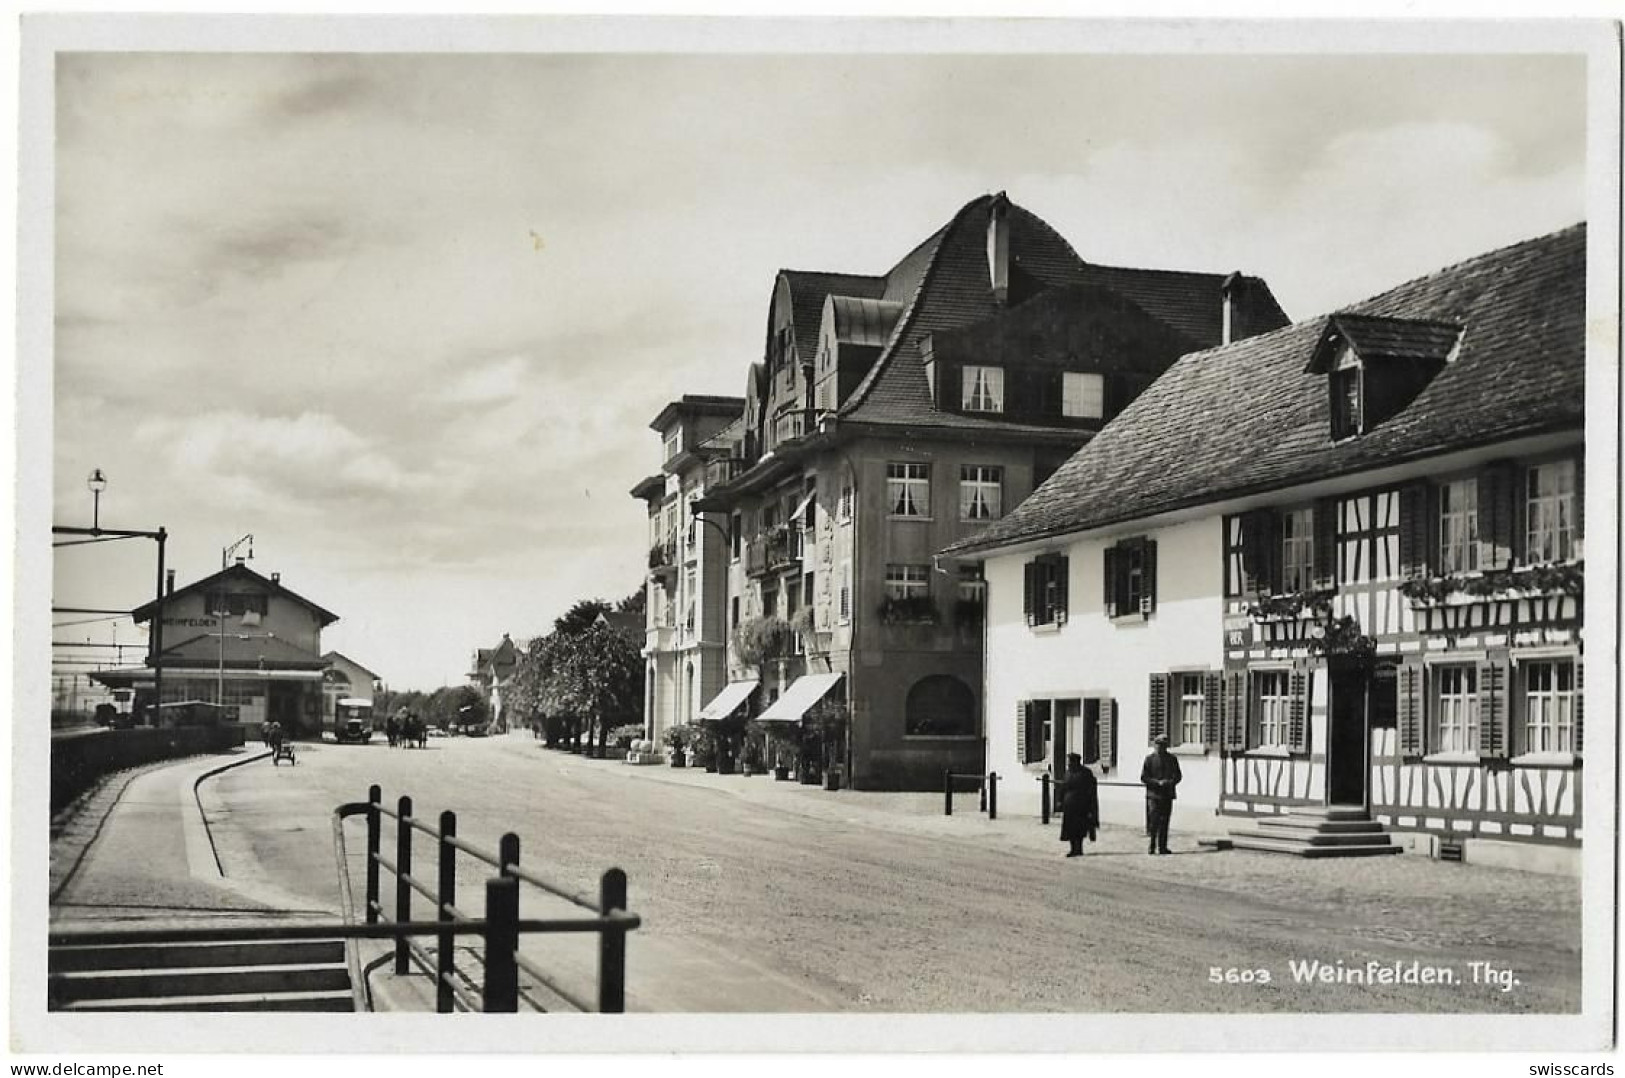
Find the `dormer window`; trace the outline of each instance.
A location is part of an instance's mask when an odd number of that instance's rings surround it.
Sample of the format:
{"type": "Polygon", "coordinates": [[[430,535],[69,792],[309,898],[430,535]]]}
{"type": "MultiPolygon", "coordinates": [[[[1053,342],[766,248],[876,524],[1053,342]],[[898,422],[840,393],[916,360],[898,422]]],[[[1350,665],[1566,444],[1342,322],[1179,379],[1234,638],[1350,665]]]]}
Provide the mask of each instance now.
{"type": "Polygon", "coordinates": [[[1332,440],[1340,440],[1365,434],[1407,407],[1454,357],[1462,336],[1462,327],[1449,323],[1340,313],[1329,318],[1305,373],[1327,375],[1332,440]]]}
{"type": "Polygon", "coordinates": [[[984,412],[999,413],[1003,411],[1004,398],[1003,393],[1004,386],[1003,369],[999,367],[977,366],[965,366],[962,372],[962,407],[965,412],[984,412]]]}

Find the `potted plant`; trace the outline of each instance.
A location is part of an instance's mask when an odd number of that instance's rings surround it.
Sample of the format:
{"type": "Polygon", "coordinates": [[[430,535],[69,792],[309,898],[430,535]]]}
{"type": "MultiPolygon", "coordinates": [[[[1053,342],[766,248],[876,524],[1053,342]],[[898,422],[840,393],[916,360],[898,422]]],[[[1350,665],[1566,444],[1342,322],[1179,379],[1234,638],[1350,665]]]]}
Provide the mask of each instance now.
{"type": "Polygon", "coordinates": [[[675,768],[681,768],[686,766],[686,751],[691,741],[691,731],[687,725],[677,725],[666,729],[662,739],[670,751],[671,766],[675,768]]]}
{"type": "Polygon", "coordinates": [[[758,667],[767,659],[783,657],[789,653],[793,639],[793,632],[788,622],[776,616],[751,618],[740,624],[733,634],[734,651],[745,666],[758,667]]]}
{"type": "Polygon", "coordinates": [[[749,776],[762,773],[765,768],[766,746],[767,741],[766,730],[760,723],[753,720],[745,724],[743,734],[743,747],[741,755],[742,775],[749,776]]]}
{"type": "Polygon", "coordinates": [[[889,625],[912,624],[936,624],[941,616],[934,600],[929,594],[900,596],[888,595],[879,606],[877,613],[882,623],[889,625]]]}
{"type": "Polygon", "coordinates": [[[797,758],[799,747],[798,728],[784,724],[775,724],[767,733],[767,745],[771,759],[775,781],[788,781],[793,761],[797,758]]]}
{"type": "Polygon", "coordinates": [[[843,750],[849,717],[848,709],[845,703],[837,700],[824,700],[808,711],[807,720],[818,733],[824,757],[824,785],[827,790],[839,790],[841,780],[839,762],[844,755],[843,750]]]}
{"type": "Polygon", "coordinates": [[[717,773],[717,746],[715,734],[708,728],[702,726],[693,728],[690,744],[690,750],[695,766],[704,768],[708,773],[717,773]]]}

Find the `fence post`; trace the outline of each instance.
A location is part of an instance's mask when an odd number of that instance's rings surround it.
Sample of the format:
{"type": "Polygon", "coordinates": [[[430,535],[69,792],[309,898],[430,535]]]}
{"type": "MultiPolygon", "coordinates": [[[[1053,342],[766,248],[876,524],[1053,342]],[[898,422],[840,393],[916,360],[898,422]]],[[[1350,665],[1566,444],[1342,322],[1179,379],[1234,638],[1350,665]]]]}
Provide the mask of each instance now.
{"type": "Polygon", "coordinates": [[[990,772],[987,779],[988,816],[991,821],[997,818],[997,784],[1000,777],[994,772],[990,772]]]}
{"type": "Polygon", "coordinates": [[[506,875],[509,864],[516,867],[520,864],[520,839],[516,833],[509,832],[504,834],[499,841],[498,871],[500,875],[506,875]]]}
{"type": "MultiPolygon", "coordinates": [[[[617,924],[605,926],[600,932],[599,951],[599,1012],[604,1013],[622,1013],[625,1009],[625,980],[626,934],[624,928],[617,924]]],[[[625,911],[627,903],[627,876],[620,868],[612,868],[604,873],[601,879],[600,913],[607,916],[613,912],[625,911]]]]}
{"type": "Polygon", "coordinates": [[[945,771],[944,776],[945,815],[952,815],[952,797],[953,791],[952,786],[953,774],[950,769],[945,771]]]}
{"type": "MultiPolygon", "coordinates": [[[[441,813],[440,824],[437,900],[438,921],[449,925],[453,919],[451,908],[455,905],[456,891],[456,850],[449,840],[457,835],[455,812],[447,810],[441,813]]],[[[451,1013],[454,1008],[454,998],[450,982],[454,974],[454,958],[455,936],[449,932],[438,933],[437,972],[437,1013],[451,1013]]]]}
{"type": "Polygon", "coordinates": [[[1048,772],[1044,772],[1040,777],[1041,791],[1041,824],[1046,826],[1050,823],[1052,809],[1051,792],[1051,778],[1048,772]]]}
{"type": "Polygon", "coordinates": [[[978,810],[985,813],[988,809],[988,789],[986,781],[984,780],[979,783],[979,801],[978,810]]]}
{"type": "Polygon", "coordinates": [[[500,875],[486,881],[486,904],[484,1010],[491,1013],[513,1013],[517,1012],[518,974],[515,953],[518,943],[518,878],[500,875]]]}
{"type": "Polygon", "coordinates": [[[367,817],[366,903],[366,913],[365,920],[367,924],[377,924],[380,912],[380,869],[379,862],[381,831],[381,787],[374,783],[369,787],[367,817]]]}
{"type": "MultiPolygon", "coordinates": [[[[401,796],[398,802],[397,835],[395,919],[398,924],[411,921],[411,889],[407,879],[412,870],[412,828],[410,823],[412,811],[412,799],[408,796],[401,796]]],[[[407,975],[409,968],[408,962],[409,954],[406,933],[397,933],[395,939],[394,972],[399,975],[407,975]]]]}

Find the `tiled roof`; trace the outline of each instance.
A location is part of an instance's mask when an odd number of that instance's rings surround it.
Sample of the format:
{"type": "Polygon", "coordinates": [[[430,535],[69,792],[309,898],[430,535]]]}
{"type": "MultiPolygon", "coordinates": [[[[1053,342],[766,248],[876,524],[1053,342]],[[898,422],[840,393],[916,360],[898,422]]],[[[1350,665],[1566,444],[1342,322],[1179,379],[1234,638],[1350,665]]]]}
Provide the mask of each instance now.
{"type": "Polygon", "coordinates": [[[1435,321],[1378,317],[1348,313],[1330,316],[1328,329],[1340,334],[1362,358],[1392,358],[1442,361],[1448,357],[1459,339],[1462,327],[1458,324],[1435,321]]]}
{"type": "Polygon", "coordinates": [[[816,354],[825,298],[831,294],[864,298],[879,298],[887,280],[882,277],[815,271],[781,270],[779,275],[786,283],[790,292],[797,351],[802,362],[812,362],[816,354]]]}
{"type": "Polygon", "coordinates": [[[1351,315],[1448,323],[1465,326],[1458,352],[1409,405],[1364,435],[1332,442],[1326,377],[1304,369],[1329,323],[1324,317],[1182,358],[1010,515],[949,550],[968,553],[1140,519],[1155,514],[1538,433],[1583,429],[1585,413],[1585,229],[1583,225],[1498,250],[1395,288],[1331,316],[1346,322],[1351,315]]]}
{"type": "Polygon", "coordinates": [[[165,649],[162,659],[166,665],[239,669],[263,664],[267,669],[318,669],[328,665],[323,658],[280,637],[269,636],[245,630],[241,633],[227,632],[223,639],[217,634],[203,634],[189,638],[165,649]]]}
{"type": "MultiPolygon", "coordinates": [[[[929,334],[980,322],[1010,309],[995,302],[987,270],[986,231],[993,206],[1004,195],[986,195],[967,203],[944,228],[908,255],[888,276],[885,298],[907,304],[881,356],[841,409],[842,416],[870,423],[915,424],[928,420],[939,425],[964,426],[966,417],[943,415],[933,407],[919,352],[919,342],[929,334]]],[[[1206,347],[1221,340],[1223,275],[1143,270],[1087,265],[1069,243],[1040,218],[1017,205],[1009,204],[1011,279],[1039,289],[1093,284],[1121,295],[1182,334],[1188,348],[1206,347]]],[[[1242,277],[1240,324],[1262,331],[1287,322],[1262,280],[1242,277]]]]}
{"type": "MultiPolygon", "coordinates": [[[[163,602],[168,603],[176,597],[196,591],[205,591],[217,582],[223,582],[228,579],[243,580],[260,585],[269,594],[288,599],[306,607],[316,615],[323,627],[339,619],[339,616],[302,597],[278,581],[273,581],[242,564],[235,564],[165,595],[163,602]]],[[[158,600],[155,599],[131,611],[132,620],[139,624],[151,618],[157,610],[158,600]]]]}

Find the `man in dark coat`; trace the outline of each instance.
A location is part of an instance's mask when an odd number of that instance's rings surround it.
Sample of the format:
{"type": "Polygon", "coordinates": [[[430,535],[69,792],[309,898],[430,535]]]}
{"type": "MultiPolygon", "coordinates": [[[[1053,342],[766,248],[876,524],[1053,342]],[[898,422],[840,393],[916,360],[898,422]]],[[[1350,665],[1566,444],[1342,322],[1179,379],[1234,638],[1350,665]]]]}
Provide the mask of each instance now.
{"type": "Polygon", "coordinates": [[[1069,843],[1068,857],[1081,856],[1083,839],[1095,840],[1099,822],[1099,811],[1097,782],[1095,776],[1083,766],[1081,754],[1071,753],[1067,756],[1068,772],[1060,787],[1062,822],[1060,839],[1069,843]]]}
{"type": "Polygon", "coordinates": [[[1149,839],[1148,854],[1169,854],[1168,833],[1173,802],[1176,798],[1176,788],[1182,777],[1178,759],[1168,752],[1169,740],[1166,736],[1158,736],[1154,741],[1154,750],[1145,758],[1140,779],[1146,790],[1146,810],[1149,839]]]}

